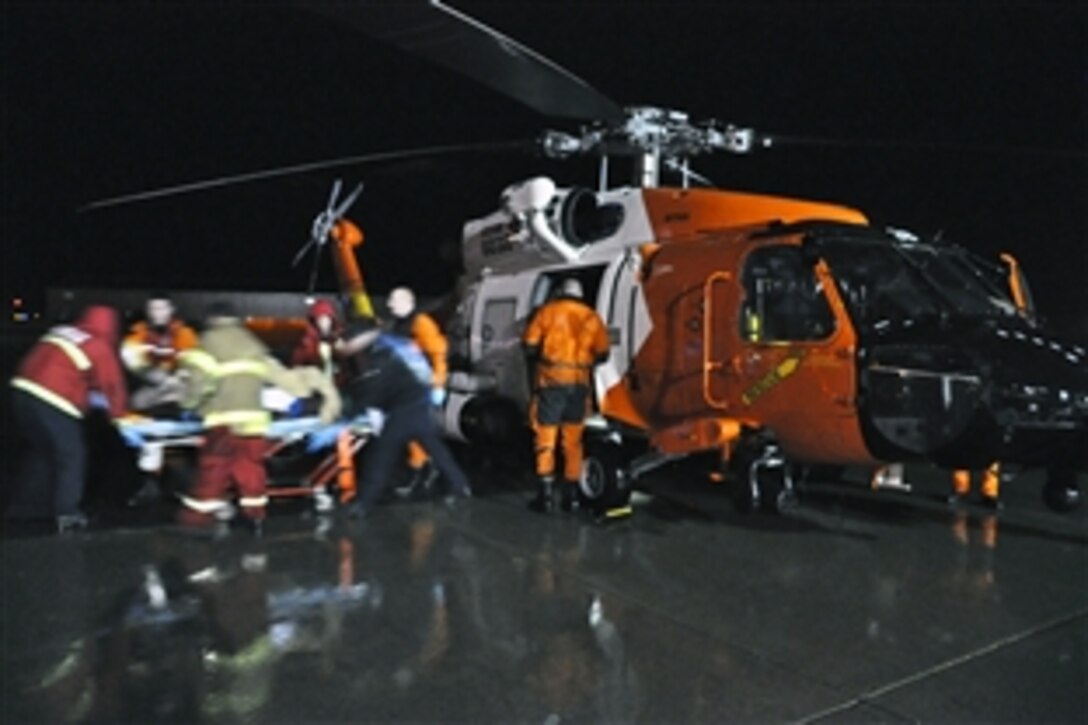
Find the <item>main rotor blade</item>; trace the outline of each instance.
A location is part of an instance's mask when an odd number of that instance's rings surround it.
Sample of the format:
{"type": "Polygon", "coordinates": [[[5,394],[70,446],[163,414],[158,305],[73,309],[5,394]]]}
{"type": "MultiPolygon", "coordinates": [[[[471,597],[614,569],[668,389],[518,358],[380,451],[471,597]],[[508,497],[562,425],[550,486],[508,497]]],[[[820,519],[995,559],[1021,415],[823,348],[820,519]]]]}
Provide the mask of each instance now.
{"type": "Polygon", "coordinates": [[[303,163],[214,178],[133,193],[90,202],[79,208],[78,212],[83,212],[219,188],[238,184],[350,166],[387,162],[396,162],[438,156],[466,153],[477,153],[513,150],[531,151],[537,147],[535,140],[449,145],[383,152],[303,163]]]}
{"type": "Polygon", "coordinates": [[[1024,146],[1014,146],[971,144],[961,144],[937,142],[917,142],[889,139],[851,139],[792,136],[772,134],[762,136],[769,140],[771,146],[797,146],[837,148],[882,149],[913,151],[963,152],[1002,155],[1031,156],[1078,159],[1088,159],[1088,150],[1024,146]]]}
{"type": "Polygon", "coordinates": [[[446,67],[507,96],[549,117],[585,120],[618,121],[624,117],[621,107],[584,81],[550,60],[477,20],[437,0],[404,0],[397,2],[371,0],[362,2],[301,3],[303,7],[337,19],[371,36],[446,67]]]}

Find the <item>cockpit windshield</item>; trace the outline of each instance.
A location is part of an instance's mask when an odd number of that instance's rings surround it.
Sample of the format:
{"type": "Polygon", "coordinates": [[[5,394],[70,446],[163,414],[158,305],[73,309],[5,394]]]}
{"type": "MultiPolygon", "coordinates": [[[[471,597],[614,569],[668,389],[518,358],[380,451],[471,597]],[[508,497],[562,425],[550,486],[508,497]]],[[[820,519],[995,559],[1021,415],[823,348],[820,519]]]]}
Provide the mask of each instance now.
{"type": "Polygon", "coordinates": [[[975,317],[1016,315],[1016,309],[1007,292],[989,284],[956,248],[943,248],[925,244],[903,243],[882,239],[821,239],[818,243],[819,256],[826,260],[854,317],[858,320],[873,324],[883,320],[902,320],[935,316],[975,317]]]}

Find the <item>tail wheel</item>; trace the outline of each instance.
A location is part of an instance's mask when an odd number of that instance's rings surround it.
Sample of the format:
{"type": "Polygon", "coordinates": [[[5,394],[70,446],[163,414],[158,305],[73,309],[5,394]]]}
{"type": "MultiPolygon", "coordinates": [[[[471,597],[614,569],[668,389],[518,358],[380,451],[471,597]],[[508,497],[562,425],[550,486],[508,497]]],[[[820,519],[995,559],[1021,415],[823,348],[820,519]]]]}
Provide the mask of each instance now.
{"type": "Polygon", "coordinates": [[[598,512],[602,512],[627,505],[631,494],[630,483],[624,467],[620,444],[607,439],[596,438],[588,440],[586,444],[579,485],[582,502],[590,508],[598,512]]]}

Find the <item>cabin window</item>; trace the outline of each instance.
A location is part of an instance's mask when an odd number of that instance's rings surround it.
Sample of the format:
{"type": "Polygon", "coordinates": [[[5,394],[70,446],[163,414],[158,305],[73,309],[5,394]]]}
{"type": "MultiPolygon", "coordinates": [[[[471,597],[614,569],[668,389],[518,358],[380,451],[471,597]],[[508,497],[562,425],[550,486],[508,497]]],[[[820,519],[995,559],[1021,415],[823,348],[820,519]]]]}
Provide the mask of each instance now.
{"type": "Polygon", "coordinates": [[[822,287],[816,276],[812,265],[805,262],[799,245],[763,247],[752,251],[745,261],[742,280],[745,295],[740,318],[741,334],[744,339],[753,342],[788,342],[821,340],[830,336],[834,330],[834,317],[822,287]]]}
{"type": "Polygon", "coordinates": [[[605,269],[604,264],[595,266],[552,270],[541,274],[534,285],[530,307],[534,310],[549,300],[562,281],[570,277],[578,279],[582,284],[585,302],[592,307],[596,307],[601,280],[605,269]]]}
{"type": "Polygon", "coordinates": [[[488,301],[485,305],[480,333],[482,346],[481,354],[485,357],[491,348],[508,344],[511,338],[517,339],[517,334],[515,328],[517,301],[513,298],[502,298],[488,301]]]}
{"type": "Polygon", "coordinates": [[[561,211],[561,232],[566,241],[574,247],[579,248],[614,235],[622,225],[624,217],[624,207],[617,203],[600,204],[596,194],[588,189],[579,188],[571,191],[564,199],[561,211]]]}

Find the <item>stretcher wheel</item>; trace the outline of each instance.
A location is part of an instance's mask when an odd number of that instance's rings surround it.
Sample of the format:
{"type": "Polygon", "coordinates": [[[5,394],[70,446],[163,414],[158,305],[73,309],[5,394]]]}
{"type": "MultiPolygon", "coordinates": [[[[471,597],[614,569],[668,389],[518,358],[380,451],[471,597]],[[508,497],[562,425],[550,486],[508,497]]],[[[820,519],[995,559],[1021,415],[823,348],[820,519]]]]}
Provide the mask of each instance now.
{"type": "Polygon", "coordinates": [[[583,503],[592,510],[598,513],[623,507],[629,503],[631,492],[629,478],[623,465],[622,451],[618,444],[610,440],[592,439],[587,442],[579,484],[580,493],[583,503]]]}
{"type": "Polygon", "coordinates": [[[1069,513],[1079,508],[1083,500],[1081,491],[1077,483],[1075,472],[1064,470],[1054,470],[1049,472],[1047,480],[1042,490],[1044,502],[1051,510],[1061,513],[1069,513]]]}

